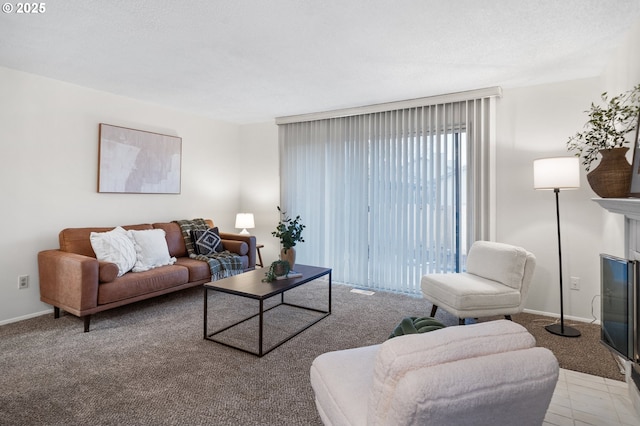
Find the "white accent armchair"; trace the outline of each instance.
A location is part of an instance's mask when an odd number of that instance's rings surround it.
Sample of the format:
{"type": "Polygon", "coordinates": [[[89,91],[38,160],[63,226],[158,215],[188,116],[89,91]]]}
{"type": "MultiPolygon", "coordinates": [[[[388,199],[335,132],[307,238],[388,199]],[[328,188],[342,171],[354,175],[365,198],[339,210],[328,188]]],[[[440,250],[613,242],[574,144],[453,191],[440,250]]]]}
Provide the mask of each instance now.
{"type": "Polygon", "coordinates": [[[395,337],[377,345],[325,353],[315,358],[309,372],[319,416],[325,425],[449,425],[492,425],[541,426],[553,394],[559,371],[557,360],[549,349],[536,347],[534,337],[523,327],[506,319],[465,326],[454,326],[426,333],[395,337]]]}
{"type": "Polygon", "coordinates": [[[466,272],[456,273],[429,274],[422,277],[421,288],[424,298],[433,304],[431,314],[432,318],[439,306],[458,317],[460,324],[464,324],[464,319],[502,315],[507,319],[523,310],[537,260],[533,254],[522,248],[502,243],[483,241],[476,241],[470,249],[467,257],[466,272]]]}

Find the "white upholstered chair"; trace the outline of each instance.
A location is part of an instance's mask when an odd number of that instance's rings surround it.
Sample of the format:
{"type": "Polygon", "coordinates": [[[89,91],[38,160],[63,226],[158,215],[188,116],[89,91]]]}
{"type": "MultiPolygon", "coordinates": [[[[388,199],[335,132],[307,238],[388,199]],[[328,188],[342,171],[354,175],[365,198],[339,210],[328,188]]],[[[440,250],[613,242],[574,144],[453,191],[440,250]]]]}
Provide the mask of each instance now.
{"type": "Polygon", "coordinates": [[[522,248],[502,243],[483,241],[476,241],[471,247],[467,256],[466,272],[456,273],[429,274],[421,277],[422,296],[433,304],[431,314],[432,318],[439,306],[458,317],[460,324],[464,324],[464,319],[503,315],[508,319],[513,315],[523,310],[537,260],[533,254],[522,248]]]}
{"type": "Polygon", "coordinates": [[[312,363],[310,375],[316,406],[324,425],[434,425],[441,426],[472,425],[476,426],[513,425],[525,426],[542,424],[557,382],[559,368],[556,358],[547,348],[535,347],[535,339],[525,328],[515,322],[500,320],[464,326],[453,326],[426,333],[404,335],[390,339],[379,345],[329,352],[318,356],[312,363]]]}

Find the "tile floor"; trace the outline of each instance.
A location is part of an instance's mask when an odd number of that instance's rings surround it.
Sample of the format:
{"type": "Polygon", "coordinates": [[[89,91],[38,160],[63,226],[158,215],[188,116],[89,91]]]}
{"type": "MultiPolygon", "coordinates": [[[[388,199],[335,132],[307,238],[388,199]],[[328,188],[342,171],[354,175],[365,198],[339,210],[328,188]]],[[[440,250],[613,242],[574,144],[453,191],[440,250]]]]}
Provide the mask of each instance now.
{"type": "Polygon", "coordinates": [[[640,418],[635,412],[629,396],[626,382],[612,380],[573,371],[561,369],[559,379],[549,408],[546,414],[543,425],[563,426],[568,425],[572,426],[593,425],[601,426],[640,425],[640,418]]]}

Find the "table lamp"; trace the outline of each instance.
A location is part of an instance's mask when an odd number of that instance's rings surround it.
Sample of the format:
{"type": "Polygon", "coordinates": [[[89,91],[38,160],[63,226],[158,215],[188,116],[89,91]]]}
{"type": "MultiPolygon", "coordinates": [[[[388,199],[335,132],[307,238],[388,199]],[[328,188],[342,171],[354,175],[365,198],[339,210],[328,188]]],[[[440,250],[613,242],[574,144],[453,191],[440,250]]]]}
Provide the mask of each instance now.
{"type": "Polygon", "coordinates": [[[241,235],[249,235],[248,229],[255,228],[254,217],[253,213],[239,213],[236,215],[235,228],[242,228],[241,235]]]}

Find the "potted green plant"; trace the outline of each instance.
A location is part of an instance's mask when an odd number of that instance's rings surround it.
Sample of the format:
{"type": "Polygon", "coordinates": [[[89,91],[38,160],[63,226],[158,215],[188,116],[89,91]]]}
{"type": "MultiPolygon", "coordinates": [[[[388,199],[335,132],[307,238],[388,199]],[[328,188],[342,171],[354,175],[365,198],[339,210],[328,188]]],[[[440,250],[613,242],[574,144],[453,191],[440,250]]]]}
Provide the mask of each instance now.
{"type": "Polygon", "coordinates": [[[275,280],[279,277],[286,276],[290,273],[290,266],[288,262],[284,260],[275,260],[270,266],[262,281],[265,282],[270,282],[275,280]]]}
{"type": "Polygon", "coordinates": [[[299,215],[292,219],[278,206],[277,207],[278,211],[280,212],[281,218],[276,228],[276,231],[272,232],[273,236],[280,239],[281,247],[281,259],[289,262],[290,270],[294,270],[296,252],[294,248],[298,242],[303,242],[302,233],[306,226],[301,223],[301,219],[299,215]]]}
{"type": "Polygon", "coordinates": [[[629,148],[630,136],[637,128],[640,109],[640,83],[632,89],[616,96],[610,97],[607,92],[601,94],[602,105],[592,103],[590,109],[586,111],[588,118],[583,130],[570,137],[567,143],[568,150],[573,152],[581,159],[586,171],[589,172],[592,164],[600,155],[602,159],[596,168],[586,176],[594,192],[603,198],[614,197],[626,197],[629,191],[631,167],[625,156],[629,148]]]}

